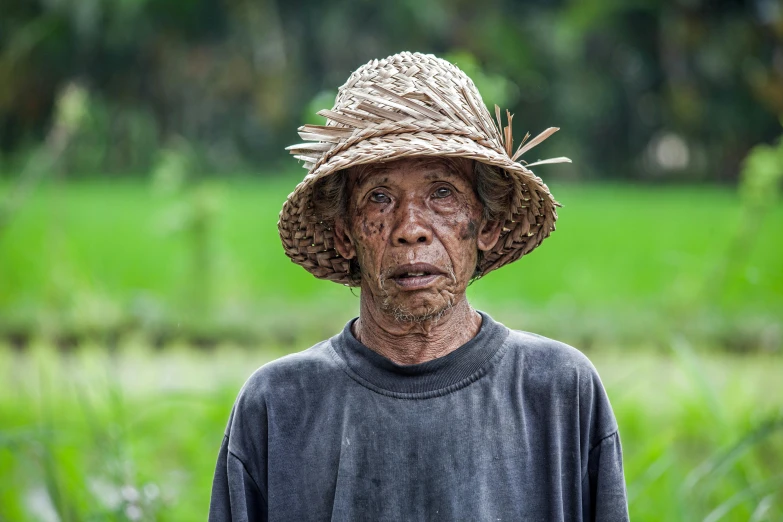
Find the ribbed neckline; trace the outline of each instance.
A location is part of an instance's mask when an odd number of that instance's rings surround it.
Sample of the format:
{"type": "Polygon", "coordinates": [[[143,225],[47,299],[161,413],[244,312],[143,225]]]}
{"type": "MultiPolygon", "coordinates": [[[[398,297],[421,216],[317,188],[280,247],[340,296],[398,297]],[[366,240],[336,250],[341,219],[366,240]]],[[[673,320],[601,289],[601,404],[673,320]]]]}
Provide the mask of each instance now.
{"type": "Polygon", "coordinates": [[[483,312],[479,312],[482,318],[482,324],[476,336],[465,344],[445,356],[422,363],[411,365],[400,365],[375,352],[357,340],[350,329],[356,319],[349,321],[341,333],[331,339],[331,345],[347,372],[360,383],[376,391],[406,398],[422,398],[451,392],[473,382],[485,374],[493,359],[504,345],[510,331],[505,326],[495,321],[483,312]]]}

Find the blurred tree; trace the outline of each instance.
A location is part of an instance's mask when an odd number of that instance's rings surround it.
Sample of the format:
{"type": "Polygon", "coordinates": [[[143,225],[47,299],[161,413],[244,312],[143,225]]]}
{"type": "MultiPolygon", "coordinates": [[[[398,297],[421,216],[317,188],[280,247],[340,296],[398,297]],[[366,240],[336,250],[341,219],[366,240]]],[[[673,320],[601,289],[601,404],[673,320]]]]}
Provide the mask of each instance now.
{"type": "Polygon", "coordinates": [[[739,191],[742,202],[742,210],[726,256],[719,262],[717,285],[712,281],[707,281],[709,287],[715,290],[723,290],[729,273],[745,269],[749,256],[769,213],[780,200],[780,194],[783,189],[783,133],[773,145],[760,144],[752,148],[742,164],[739,191]]]}
{"type": "Polygon", "coordinates": [[[162,150],[151,177],[152,187],[157,196],[167,201],[166,209],[158,223],[160,232],[171,236],[183,238],[188,258],[189,271],[183,297],[191,312],[196,315],[194,323],[202,322],[208,317],[214,303],[215,285],[214,280],[215,260],[214,229],[221,205],[220,189],[214,182],[206,179],[200,166],[199,153],[184,138],[178,138],[162,150]]]}
{"type": "Polygon", "coordinates": [[[84,123],[86,117],[89,95],[83,87],[77,84],[68,84],[60,92],[57,100],[53,126],[48,134],[44,143],[30,155],[26,164],[16,179],[15,183],[5,198],[0,199],[0,238],[16,213],[22,208],[41,181],[50,173],[57,170],[58,163],[62,160],[62,156],[84,123]]]}
{"type": "Polygon", "coordinates": [[[4,0],[0,25],[0,116],[0,150],[7,159],[27,152],[48,133],[57,89],[76,78],[93,93],[90,122],[65,154],[67,170],[74,172],[147,172],[153,165],[157,148],[179,135],[201,148],[210,171],[233,171],[251,166],[270,172],[283,157],[282,147],[295,141],[304,106],[319,93],[337,88],[352,70],[368,60],[407,50],[431,52],[451,58],[480,78],[488,106],[499,104],[515,113],[520,130],[536,131],[555,124],[564,131],[540,150],[542,157],[568,153],[576,167],[558,169],[562,176],[734,181],[741,160],[754,144],[772,140],[777,133],[776,116],[783,105],[783,8],[778,0],[731,1],[591,0],[549,2],[490,0],[480,3],[461,0],[379,2],[343,0],[337,2],[248,0],[4,0]]]}

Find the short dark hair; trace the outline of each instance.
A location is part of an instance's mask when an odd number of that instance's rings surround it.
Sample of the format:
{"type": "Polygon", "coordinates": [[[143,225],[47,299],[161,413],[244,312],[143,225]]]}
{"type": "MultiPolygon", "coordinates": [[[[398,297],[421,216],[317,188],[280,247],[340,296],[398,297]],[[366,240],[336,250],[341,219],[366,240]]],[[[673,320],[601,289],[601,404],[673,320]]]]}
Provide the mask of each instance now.
{"type": "MultiPolygon", "coordinates": [[[[474,174],[474,189],[479,200],[482,204],[483,217],[488,221],[503,221],[509,216],[513,191],[513,185],[508,175],[503,169],[477,161],[460,158],[438,157],[437,161],[443,161],[450,170],[460,171],[460,161],[471,161],[474,174]]],[[[345,221],[349,216],[350,195],[348,181],[352,171],[362,172],[372,168],[374,164],[367,164],[337,171],[316,181],[313,186],[313,197],[314,215],[318,220],[333,223],[339,219],[345,221]]],[[[350,260],[349,279],[357,285],[361,277],[360,268],[355,258],[350,260]]],[[[484,253],[479,250],[475,278],[481,275],[478,268],[484,253]]]]}

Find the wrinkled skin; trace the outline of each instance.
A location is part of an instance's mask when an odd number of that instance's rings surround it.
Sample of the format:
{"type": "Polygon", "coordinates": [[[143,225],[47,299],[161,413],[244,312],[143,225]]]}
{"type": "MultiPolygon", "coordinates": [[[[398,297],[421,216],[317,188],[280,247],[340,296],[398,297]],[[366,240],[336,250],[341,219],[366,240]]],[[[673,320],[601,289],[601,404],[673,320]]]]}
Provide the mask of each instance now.
{"type": "Polygon", "coordinates": [[[480,325],[480,317],[467,303],[465,291],[475,269],[479,250],[489,251],[498,240],[500,224],[482,219],[482,206],[473,188],[472,162],[466,159],[456,162],[456,170],[443,162],[433,158],[402,160],[376,165],[362,173],[352,172],[349,179],[350,195],[347,222],[335,223],[335,247],[346,260],[356,258],[361,268],[361,316],[355,325],[356,333],[364,344],[395,361],[404,364],[420,362],[444,355],[462,345],[476,334],[480,325]]]}

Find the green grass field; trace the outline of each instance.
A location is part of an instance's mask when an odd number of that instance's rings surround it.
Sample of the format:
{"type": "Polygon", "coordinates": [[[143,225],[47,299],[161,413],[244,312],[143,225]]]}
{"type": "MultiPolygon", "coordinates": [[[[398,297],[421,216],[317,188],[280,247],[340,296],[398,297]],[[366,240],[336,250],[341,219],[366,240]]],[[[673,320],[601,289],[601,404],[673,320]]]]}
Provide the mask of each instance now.
{"type": "MultiPolygon", "coordinates": [[[[284,257],[275,226],[280,205],[297,180],[292,176],[259,181],[229,179],[207,193],[208,204],[216,200],[218,210],[206,221],[205,234],[180,225],[201,208],[192,195],[175,198],[158,197],[149,185],[135,181],[97,181],[43,186],[0,236],[0,329],[27,328],[35,332],[68,329],[92,331],[133,319],[135,324],[165,324],[170,328],[212,325],[220,331],[240,326],[262,340],[275,331],[281,319],[320,336],[356,312],[357,299],[348,289],[313,278],[284,257]]],[[[557,231],[529,256],[476,282],[468,291],[473,302],[506,322],[585,345],[620,343],[668,342],[672,330],[732,348],[774,348],[780,345],[779,317],[783,316],[783,205],[772,209],[748,244],[732,247],[741,206],[733,190],[711,187],[656,187],[564,185],[551,187],[562,204],[557,231]]],[[[285,331],[271,336],[282,343],[285,331]]]]}

